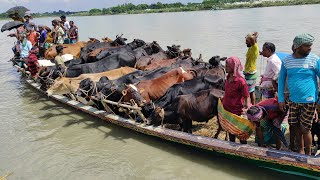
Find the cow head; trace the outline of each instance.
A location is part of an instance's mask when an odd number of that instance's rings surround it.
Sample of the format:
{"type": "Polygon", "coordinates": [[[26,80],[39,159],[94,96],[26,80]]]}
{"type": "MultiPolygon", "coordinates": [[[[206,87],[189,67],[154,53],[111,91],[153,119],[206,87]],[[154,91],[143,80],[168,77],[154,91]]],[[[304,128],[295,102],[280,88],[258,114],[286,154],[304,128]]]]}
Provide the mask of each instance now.
{"type": "Polygon", "coordinates": [[[102,37],[102,42],[112,42],[112,39],[108,38],[109,37],[104,37],[103,39],[102,37]]]}
{"type": "Polygon", "coordinates": [[[157,126],[163,124],[165,112],[163,108],[159,107],[156,107],[154,111],[150,116],[148,119],[148,124],[146,125],[153,125],[157,126]]]}
{"type": "Polygon", "coordinates": [[[140,92],[144,91],[142,90],[139,91],[137,87],[131,84],[130,84],[125,87],[127,87],[126,89],[122,91],[124,97],[124,101],[129,102],[132,100],[133,100],[139,105],[137,106],[143,107],[145,105],[146,101],[141,95],[140,92]]]}
{"type": "Polygon", "coordinates": [[[87,78],[85,79],[80,82],[78,90],[76,91],[76,95],[80,97],[88,98],[90,95],[91,97],[94,91],[94,82],[89,78],[87,78]]]}
{"type": "Polygon", "coordinates": [[[167,46],[168,51],[167,52],[168,55],[172,58],[178,57],[181,53],[180,46],[181,45],[174,45],[170,46],[167,46]]]}
{"type": "Polygon", "coordinates": [[[180,78],[183,80],[178,82],[182,82],[187,80],[190,80],[196,77],[197,75],[196,71],[194,70],[187,70],[187,71],[185,70],[181,67],[180,67],[177,69],[179,74],[179,78],[180,78]]]}
{"type": "Polygon", "coordinates": [[[220,56],[213,56],[210,60],[209,58],[209,62],[213,67],[217,67],[222,66],[221,63],[221,61],[223,61],[227,59],[228,58],[224,57],[220,58],[220,56]]]}
{"type": "MultiPolygon", "coordinates": [[[[163,51],[163,50],[160,46],[156,41],[153,41],[153,42],[149,44],[149,47],[151,51],[150,53],[152,53],[149,55],[157,53],[161,51],[163,51]]],[[[147,49],[146,51],[148,52],[147,49]]]]}
{"type": "Polygon", "coordinates": [[[134,39],[132,42],[127,44],[132,50],[136,49],[145,45],[146,43],[142,40],[138,39],[134,39]]]}
{"type": "Polygon", "coordinates": [[[123,34],[119,36],[117,35],[115,40],[111,42],[111,45],[114,46],[119,46],[126,45],[125,41],[128,39],[122,37],[123,35],[123,34]]]}
{"type": "Polygon", "coordinates": [[[110,97],[108,96],[117,97],[114,99],[110,99],[113,100],[117,100],[121,98],[117,96],[121,94],[121,91],[119,94],[118,90],[118,86],[115,84],[110,80],[107,81],[109,82],[105,82],[103,87],[98,94],[95,95],[95,98],[99,100],[101,100],[103,96],[104,97],[110,97]]]}
{"type": "Polygon", "coordinates": [[[59,95],[67,94],[71,93],[69,86],[65,83],[67,83],[71,84],[70,79],[69,81],[65,81],[66,78],[62,78],[64,77],[58,79],[57,78],[54,82],[47,91],[46,91],[49,96],[54,94],[59,95]]]}

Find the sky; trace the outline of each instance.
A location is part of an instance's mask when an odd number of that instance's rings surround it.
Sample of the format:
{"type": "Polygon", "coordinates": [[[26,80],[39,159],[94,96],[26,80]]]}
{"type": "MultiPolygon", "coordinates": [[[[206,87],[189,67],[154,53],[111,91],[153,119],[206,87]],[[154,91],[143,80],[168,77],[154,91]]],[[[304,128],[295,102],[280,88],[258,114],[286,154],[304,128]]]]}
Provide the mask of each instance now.
{"type": "Polygon", "coordinates": [[[171,3],[180,2],[185,4],[189,2],[201,2],[204,0],[0,0],[0,13],[6,12],[10,8],[16,5],[21,5],[26,7],[30,9],[30,13],[45,12],[50,12],[62,10],[65,11],[87,11],[94,8],[100,8],[98,9],[106,8],[126,3],[141,4],[149,4],[158,2],[165,3],[171,3]]]}

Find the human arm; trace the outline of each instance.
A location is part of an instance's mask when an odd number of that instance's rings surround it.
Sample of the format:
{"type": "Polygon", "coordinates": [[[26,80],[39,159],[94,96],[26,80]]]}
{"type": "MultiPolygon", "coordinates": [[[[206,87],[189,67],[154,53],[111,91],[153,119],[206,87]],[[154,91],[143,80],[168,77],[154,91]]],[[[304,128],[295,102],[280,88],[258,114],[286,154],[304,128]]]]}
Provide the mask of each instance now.
{"type": "Polygon", "coordinates": [[[287,70],[285,66],[284,67],[284,63],[282,63],[278,79],[278,97],[279,107],[281,111],[285,112],[285,101],[284,92],[286,80],[287,74],[287,70]]]}
{"type": "Polygon", "coordinates": [[[255,122],[256,130],[256,134],[258,141],[258,146],[261,147],[266,147],[262,145],[265,144],[263,142],[263,136],[262,129],[260,125],[260,122],[255,122]]]}
{"type": "Polygon", "coordinates": [[[249,96],[250,96],[249,92],[248,87],[245,80],[243,78],[242,85],[242,93],[241,91],[243,98],[244,96],[244,108],[247,109],[250,104],[250,100],[249,96]]]}

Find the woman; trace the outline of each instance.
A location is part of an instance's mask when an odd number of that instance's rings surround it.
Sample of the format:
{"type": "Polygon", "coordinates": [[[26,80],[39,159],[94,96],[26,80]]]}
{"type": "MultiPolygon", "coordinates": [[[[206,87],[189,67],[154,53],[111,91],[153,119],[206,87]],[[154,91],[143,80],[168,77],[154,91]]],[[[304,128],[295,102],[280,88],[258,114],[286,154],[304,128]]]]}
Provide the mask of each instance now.
{"type": "Polygon", "coordinates": [[[53,30],[54,35],[53,33],[54,43],[57,44],[63,44],[64,42],[64,36],[65,32],[63,30],[60,26],[60,24],[59,20],[53,20],[52,22],[53,30]]]}
{"type": "Polygon", "coordinates": [[[256,141],[260,147],[264,147],[269,144],[276,144],[276,148],[279,150],[281,147],[281,138],[285,143],[286,146],[287,142],[285,141],[284,134],[286,130],[288,125],[287,112],[282,112],[279,108],[279,104],[277,98],[270,98],[260,102],[254,106],[251,106],[246,113],[249,120],[256,124],[256,141]]]}
{"type": "MultiPolygon", "coordinates": [[[[243,68],[240,59],[234,56],[232,56],[226,60],[226,68],[227,78],[225,84],[225,94],[223,100],[222,98],[222,102],[224,109],[230,112],[239,116],[243,113],[243,108],[247,108],[247,106],[249,103],[249,96],[248,87],[246,83],[246,80],[241,76],[243,68]]],[[[229,135],[230,141],[235,142],[235,135],[229,133],[229,135]]],[[[246,141],[240,141],[242,144],[246,144],[246,141]]]]}

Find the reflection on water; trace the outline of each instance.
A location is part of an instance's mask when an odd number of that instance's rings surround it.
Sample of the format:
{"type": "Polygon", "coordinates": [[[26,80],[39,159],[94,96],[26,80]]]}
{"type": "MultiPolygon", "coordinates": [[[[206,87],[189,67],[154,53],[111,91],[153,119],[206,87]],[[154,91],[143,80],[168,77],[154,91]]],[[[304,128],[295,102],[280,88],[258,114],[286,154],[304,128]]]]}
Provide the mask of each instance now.
{"type": "MultiPolygon", "coordinates": [[[[298,179],[299,177],[283,174],[263,168],[238,162],[220,157],[208,152],[150,137],[102,121],[50,100],[29,87],[7,61],[11,56],[10,48],[15,40],[6,37],[7,32],[0,34],[0,52],[1,56],[0,67],[0,120],[0,176],[8,172],[14,172],[8,179],[210,179],[214,177],[218,179],[278,179],[283,178],[298,179]]],[[[101,37],[106,36],[113,37],[117,34],[123,33],[130,41],[134,38],[139,38],[149,41],[156,40],[163,46],[174,44],[181,44],[183,48],[190,47],[195,57],[202,53],[206,59],[217,54],[225,56],[236,55],[243,57],[246,50],[243,37],[249,32],[255,30],[260,32],[259,44],[265,41],[275,42],[279,50],[289,52],[293,36],[301,32],[308,32],[312,34],[318,39],[320,35],[318,30],[320,26],[315,19],[319,5],[314,6],[290,7],[281,7],[220,11],[213,11],[113,16],[83,17],[70,17],[69,20],[74,20],[79,27],[81,39],[84,40],[88,37],[101,37]],[[302,12],[300,17],[295,16],[297,11],[302,12]],[[94,25],[88,26],[89,22],[94,25]]],[[[35,19],[36,23],[49,24],[51,18],[35,19]]],[[[314,52],[319,53],[319,40],[314,43],[314,52]]],[[[1,25],[7,21],[0,21],[1,25]]]]}

